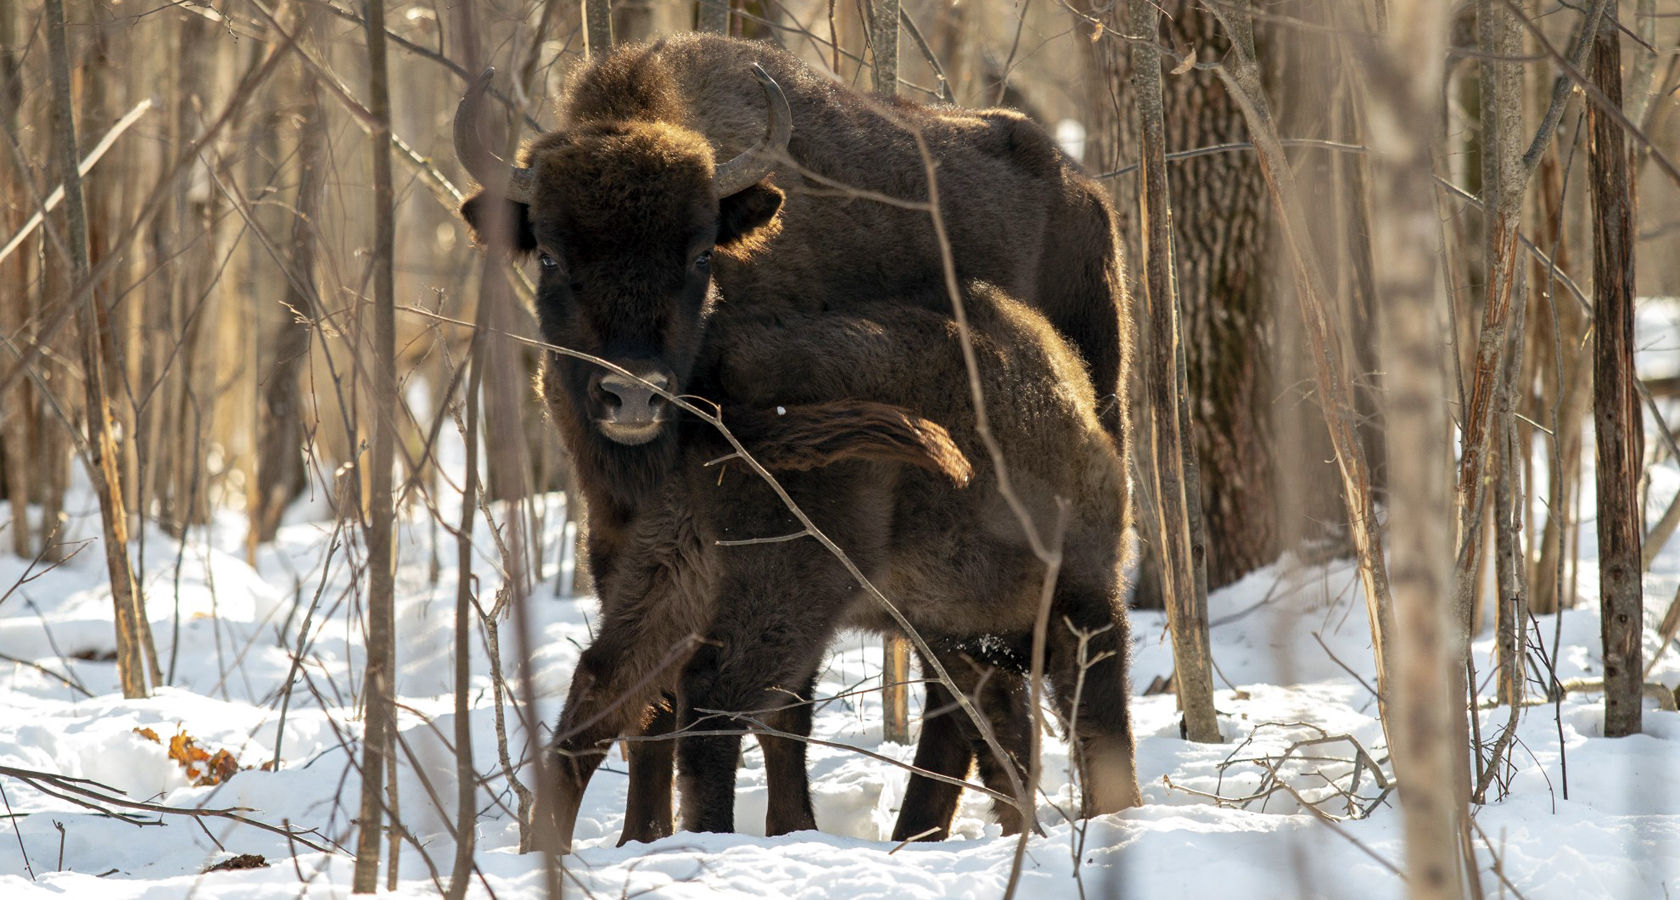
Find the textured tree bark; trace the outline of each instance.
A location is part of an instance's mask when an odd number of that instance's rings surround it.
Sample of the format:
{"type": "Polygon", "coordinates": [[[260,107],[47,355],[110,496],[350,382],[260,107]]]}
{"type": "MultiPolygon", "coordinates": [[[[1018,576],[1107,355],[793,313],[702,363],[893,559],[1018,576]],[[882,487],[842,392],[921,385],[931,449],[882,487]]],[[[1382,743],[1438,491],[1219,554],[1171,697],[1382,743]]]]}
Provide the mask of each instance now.
{"type": "MultiPolygon", "coordinates": [[[[1567,606],[1564,565],[1572,533],[1579,527],[1571,516],[1580,484],[1580,465],[1583,443],[1581,428],[1562,428],[1562,423],[1580,423],[1587,414],[1591,396],[1591,371],[1586,344],[1587,315],[1565,294],[1547,265],[1535,262],[1529,279],[1547,299],[1545,308],[1535,310],[1542,405],[1546,407],[1535,421],[1551,421],[1551,409],[1556,408],[1554,444],[1550,453],[1558,458],[1549,467],[1546,513],[1531,583],[1531,608],[1539,615],[1554,613],[1567,606]]],[[[1563,237],[1573,217],[1567,213],[1563,193],[1563,164],[1557,156],[1547,156],[1540,164],[1540,226],[1533,232],[1547,249],[1556,248],[1552,261],[1560,272],[1572,269],[1571,242],[1563,237]]]]}
{"type": "MultiPolygon", "coordinates": [[[[12,554],[29,559],[34,553],[31,525],[26,511],[31,499],[31,429],[35,418],[32,386],[22,381],[0,393],[0,470],[4,477],[0,487],[9,503],[12,554]]],[[[8,134],[18,134],[18,111],[21,98],[20,64],[14,48],[17,27],[15,6],[0,8],[0,119],[8,134]]],[[[8,335],[23,335],[30,316],[30,304],[24,299],[26,291],[17,292],[18,301],[0,305],[0,326],[8,335]]],[[[30,253],[14,253],[0,270],[0,280],[16,286],[29,285],[30,253]]],[[[0,165],[0,189],[9,197],[28,197],[28,192],[19,180],[22,169],[15,165],[0,165]]],[[[22,204],[13,204],[4,217],[5,234],[15,234],[29,215],[22,204]]]]}
{"type": "Polygon", "coordinates": [[[609,52],[613,44],[611,8],[608,0],[582,0],[586,45],[586,54],[591,57],[609,52]]]}
{"type": "Polygon", "coordinates": [[[299,109],[297,162],[298,184],[291,235],[291,278],[286,280],[286,318],[274,340],[274,364],[262,382],[255,504],[251,525],[256,543],[273,541],[285,508],[306,489],[308,475],[302,457],[304,434],[299,377],[308,359],[312,327],[299,317],[315,318],[315,256],[318,227],[317,215],[324,177],[325,131],[318,87],[311,72],[301,70],[299,89],[303,99],[299,109]]]}
{"type": "Polygon", "coordinates": [[[371,341],[377,358],[369,376],[374,424],[371,451],[366,539],[368,580],[364,730],[357,846],[352,889],[357,894],[377,891],[381,833],[386,809],[382,796],[395,735],[394,677],[394,517],[392,472],[396,434],[397,383],[395,366],[394,243],[394,196],[391,163],[391,119],[383,0],[369,0],[366,11],[369,70],[368,104],[376,122],[372,137],[375,228],[373,254],[374,334],[371,341]]]}
{"type": "MultiPolygon", "coordinates": [[[[1275,497],[1272,348],[1269,332],[1267,211],[1264,180],[1253,152],[1229,152],[1170,162],[1165,173],[1173,201],[1172,234],[1187,383],[1186,399],[1205,539],[1205,571],[1209,589],[1219,588],[1276,559],[1279,546],[1278,504],[1275,497]]],[[[1165,144],[1170,152],[1247,141],[1241,110],[1214,73],[1194,70],[1163,79],[1165,144]]],[[[1130,59],[1111,38],[1102,38],[1090,47],[1095,55],[1087,159],[1095,171],[1109,171],[1140,158],[1135,126],[1101,127],[1099,117],[1113,115],[1128,123],[1137,112],[1130,59]]],[[[1161,35],[1173,47],[1196,47],[1203,58],[1222,57],[1230,43],[1215,19],[1194,0],[1172,0],[1158,5],[1166,11],[1161,35]]],[[[1122,202],[1118,211],[1131,256],[1138,259],[1136,206],[1122,202]]],[[[1116,180],[1117,190],[1130,197],[1125,180],[1116,180]]]]}
{"type": "Polygon", "coordinates": [[[1320,256],[1310,240],[1307,214],[1266,98],[1255,59],[1247,7],[1212,6],[1211,10],[1233,38],[1233,49],[1216,71],[1241,108],[1277,213],[1281,235],[1294,278],[1301,313],[1313,359],[1316,394],[1334,447],[1350,536],[1356,552],[1373,641],[1379,705],[1386,707],[1393,619],[1386,564],[1378,535],[1374,496],[1363,442],[1356,431],[1355,403],[1345,364],[1346,355],[1327,303],[1329,296],[1320,256]]]}
{"type": "MultiPolygon", "coordinates": [[[[1589,163],[1594,230],[1594,420],[1597,455],[1597,525],[1600,566],[1601,632],[1605,672],[1605,735],[1613,738],[1641,732],[1642,628],[1643,620],[1639,502],[1636,485],[1642,462],[1642,416],[1636,387],[1633,354],[1634,235],[1632,228],[1632,187],[1623,133],[1616,120],[1593,104],[1588,113],[1591,141],[1589,163]]],[[[1611,4],[1594,39],[1590,77],[1610,103],[1622,104],[1621,58],[1615,4],[1611,4]]]]}
{"type": "Polygon", "coordinates": [[[730,10],[730,0],[697,0],[696,31],[727,34],[729,30],[730,10]]]}
{"type": "MultiPolygon", "coordinates": [[[[1201,514],[1192,504],[1199,495],[1193,456],[1187,453],[1185,398],[1181,392],[1180,373],[1184,365],[1184,349],[1180,340],[1173,238],[1173,215],[1165,162],[1161,60],[1156,44],[1146,39],[1129,44],[1140,125],[1143,238],[1145,320],[1148,324],[1148,361],[1145,382],[1150,401],[1153,474],[1159,512],[1157,549],[1161,558],[1165,600],[1174,649],[1174,676],[1187,739],[1211,744],[1221,741],[1214,705],[1207,616],[1206,579],[1197,575],[1199,551],[1191,520],[1201,514]]],[[[1131,33],[1150,37],[1157,34],[1161,12],[1152,0],[1130,0],[1131,33]]]]}
{"type": "Polygon", "coordinates": [[[1454,717],[1463,718],[1463,684],[1458,680],[1461,634],[1450,618],[1452,540],[1448,413],[1441,398],[1449,396],[1441,352],[1445,343],[1439,322],[1444,304],[1435,249],[1438,219],[1431,175],[1430,133],[1419,124],[1439,122],[1448,16],[1445,0],[1420,0],[1391,6],[1388,34],[1366,44],[1367,108],[1372,145],[1380,150],[1372,169],[1375,277],[1382,299],[1383,354],[1386,359],[1388,461],[1390,466],[1388,534],[1396,619],[1389,730],[1402,801],[1408,897],[1418,900],[1455,900],[1462,897],[1465,873],[1458,820],[1463,811],[1457,787],[1464,781],[1454,717]]]}
{"type": "MultiPolygon", "coordinates": [[[[1467,462],[1484,453],[1489,477],[1498,485],[1493,506],[1498,596],[1495,613],[1500,672],[1497,692],[1501,702],[1518,703],[1522,688],[1524,640],[1523,598],[1518,595],[1516,566],[1525,566],[1520,532],[1508,526],[1512,515],[1520,515],[1511,497],[1516,463],[1514,385],[1522,361],[1524,297],[1519,295],[1515,285],[1520,264],[1517,237],[1527,172],[1522,162],[1523,99],[1522,33],[1514,10],[1502,0],[1479,0],[1476,20],[1480,70],[1481,178],[1485,272],[1484,322],[1472,396],[1479,399],[1484,380],[1490,381],[1486,423],[1478,418],[1474,399],[1466,425],[1464,456],[1467,462]],[[1493,370],[1484,374],[1480,366],[1491,362],[1493,370]],[[1504,316],[1514,316],[1514,327],[1509,327],[1504,316]]],[[[1477,516],[1482,486],[1459,483],[1470,513],[1477,516]]],[[[1473,529],[1464,532],[1466,557],[1473,559],[1478,541],[1473,529]]]]}
{"type": "MultiPolygon", "coordinates": [[[[111,425],[100,339],[103,300],[97,292],[76,312],[80,329],[89,474],[99,502],[103,543],[113,603],[119,676],[125,698],[147,697],[147,683],[134,581],[128,556],[128,525],[118,467],[119,459],[111,425]]],[[[63,0],[46,0],[45,8],[53,95],[52,120],[54,151],[65,196],[72,284],[79,284],[90,275],[88,232],[75,129],[63,0]]]]}
{"type": "Polygon", "coordinates": [[[900,0],[871,0],[870,11],[871,18],[870,29],[873,89],[876,93],[886,96],[897,95],[900,0]]]}

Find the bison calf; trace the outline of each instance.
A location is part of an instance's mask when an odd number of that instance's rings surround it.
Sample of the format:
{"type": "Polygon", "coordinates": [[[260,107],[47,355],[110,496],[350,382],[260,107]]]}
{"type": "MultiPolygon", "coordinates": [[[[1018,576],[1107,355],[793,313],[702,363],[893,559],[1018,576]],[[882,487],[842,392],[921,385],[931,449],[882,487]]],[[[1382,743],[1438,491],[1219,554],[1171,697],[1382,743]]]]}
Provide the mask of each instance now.
{"type": "MultiPolygon", "coordinates": [[[[792,500],[876,583],[920,632],[954,640],[1032,632],[1045,574],[1019,518],[1026,514],[1041,534],[1051,535],[1066,501],[1062,567],[1052,595],[1046,673],[1061,714],[1071,724],[1088,814],[1118,810],[1137,802],[1125,676],[1127,640],[1119,560],[1123,468],[1097,418],[1095,396],[1082,366],[1040,315],[995,289],[976,284],[966,294],[985,407],[1019,506],[1014,508],[999,489],[999,473],[975,435],[975,414],[956,326],[928,300],[862,305],[848,315],[761,315],[749,307],[720,309],[709,324],[689,391],[758,410],[724,416],[750,422],[756,441],[772,436],[771,410],[811,410],[842,396],[891,404],[944,427],[975,468],[971,483],[961,488],[946,474],[875,460],[845,461],[836,453],[823,469],[785,474],[780,481],[792,500]]],[[[684,828],[703,831],[732,831],[735,768],[741,735],[712,733],[729,721],[798,731],[787,712],[839,627],[886,630],[896,626],[835,555],[808,537],[773,489],[753,474],[705,465],[731,452],[711,427],[690,419],[677,422],[657,490],[625,520],[594,531],[603,614],[595,641],[584,653],[557,730],[561,792],[557,821],[565,842],[602,743],[649,724],[638,720],[672,683],[662,672],[691,633],[702,636],[677,678],[677,725],[702,732],[681,737],[677,751],[684,828]]],[[[947,826],[955,792],[926,786],[913,799],[929,828],[947,826]]],[[[965,775],[974,756],[964,741],[923,761],[945,774],[965,775]]],[[[572,399],[550,365],[544,373],[557,419],[569,418],[572,399]]]]}

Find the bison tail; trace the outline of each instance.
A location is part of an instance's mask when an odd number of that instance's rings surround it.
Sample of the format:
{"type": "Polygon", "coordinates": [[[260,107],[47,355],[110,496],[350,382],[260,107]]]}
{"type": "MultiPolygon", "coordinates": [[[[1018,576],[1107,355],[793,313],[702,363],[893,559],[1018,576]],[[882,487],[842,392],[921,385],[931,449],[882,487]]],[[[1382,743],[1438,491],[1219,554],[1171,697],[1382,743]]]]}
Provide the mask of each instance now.
{"type": "Polygon", "coordinates": [[[723,412],[724,423],[759,464],[770,470],[809,470],[848,460],[907,463],[944,476],[960,487],[968,485],[974,474],[973,466],[943,427],[894,405],[859,400],[839,401],[772,408],[728,407],[723,412]]]}

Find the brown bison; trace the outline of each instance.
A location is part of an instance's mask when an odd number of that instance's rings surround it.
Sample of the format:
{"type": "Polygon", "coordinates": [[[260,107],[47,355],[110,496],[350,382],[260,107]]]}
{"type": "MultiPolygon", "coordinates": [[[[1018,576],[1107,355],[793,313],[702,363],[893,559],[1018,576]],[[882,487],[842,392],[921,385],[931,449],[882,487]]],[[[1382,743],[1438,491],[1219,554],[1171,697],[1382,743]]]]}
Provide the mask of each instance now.
{"type": "MultiPolygon", "coordinates": [[[[755,479],[702,467],[728,449],[696,421],[672,414],[659,391],[697,393],[730,405],[725,419],[787,462],[828,467],[785,476],[787,489],[851,555],[891,584],[917,628],[961,648],[964,636],[1029,629],[1039,575],[1014,520],[1004,520],[988,463],[970,488],[893,462],[884,446],[910,447],[901,462],[940,444],[928,419],[966,436],[973,425],[961,371],[922,358],[952,348],[906,341],[934,337],[950,317],[940,256],[926,212],[853,195],[858,190],[918,201],[927,193],[920,152],[904,126],[918,128],[937,165],[956,271],[1003,287],[972,289],[971,302],[996,310],[998,367],[988,375],[993,417],[1033,452],[1018,461],[1039,515],[1055,494],[1079,501],[1054,622],[1107,635],[1096,641],[1125,647],[1115,568],[1125,484],[1109,438],[1123,434],[1119,382],[1124,297],[1111,213],[1100,192],[1027,120],[1007,112],[964,113],[897,103],[886,114],[765,45],[698,36],[619,51],[580,75],[567,93],[561,129],[537,139],[511,174],[475,138],[477,94],[470,93],[457,117],[457,151],[486,189],[462,208],[479,233],[500,231],[541,262],[537,313],[546,340],[612,361],[620,372],[550,352],[542,376],[548,404],[576,461],[591,515],[590,560],[603,601],[603,628],[581,661],[559,729],[562,843],[603,741],[638,728],[659,732],[721,710],[797,733],[809,708],[796,705],[834,628],[847,621],[877,628],[860,590],[825,550],[806,540],[719,547],[715,543],[796,531],[778,498],[755,479]],[[859,380],[740,382],[742,360],[824,352],[834,327],[876,336],[822,361],[859,380]],[[676,679],[657,674],[688,633],[706,636],[676,679]],[[787,439],[796,429],[856,431],[853,447],[787,439]],[[891,423],[857,425],[857,400],[891,423]],[[1034,434],[1078,435],[1068,446],[1045,447],[1034,434]],[[661,701],[680,686],[681,711],[661,711],[661,701]],[[743,134],[764,134],[757,146],[740,150],[743,134]],[[769,418],[772,401],[794,414],[769,418]]],[[[1136,802],[1124,692],[1124,653],[1117,654],[1085,694],[1078,717],[1090,812],[1136,802]]],[[[691,736],[679,744],[685,828],[731,829],[737,737],[691,736]]],[[[668,744],[637,745],[633,772],[627,840],[669,833],[668,744]]],[[[772,785],[797,783],[771,810],[770,833],[812,826],[800,744],[770,739],[765,750],[772,785]]],[[[954,717],[925,731],[918,759],[938,771],[966,774],[974,755],[968,740],[933,746],[928,735],[974,738],[954,717]]],[[[1051,629],[1051,682],[1066,701],[1069,630],[1051,629]]],[[[954,789],[912,785],[934,810],[919,817],[948,824],[954,789]]],[[[995,709],[1022,722],[1019,691],[1003,690],[995,709]]]]}

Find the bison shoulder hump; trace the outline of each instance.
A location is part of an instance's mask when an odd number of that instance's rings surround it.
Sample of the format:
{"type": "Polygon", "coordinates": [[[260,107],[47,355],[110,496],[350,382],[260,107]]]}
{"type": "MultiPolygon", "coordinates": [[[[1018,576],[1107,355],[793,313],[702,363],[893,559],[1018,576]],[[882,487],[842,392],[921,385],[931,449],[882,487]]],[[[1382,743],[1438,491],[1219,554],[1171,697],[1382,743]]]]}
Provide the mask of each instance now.
{"type": "Polygon", "coordinates": [[[1043,129],[1024,114],[1009,109],[992,109],[982,113],[991,130],[992,140],[988,142],[994,153],[1035,177],[1058,181],[1064,174],[1066,160],[1055,142],[1043,129]]]}

